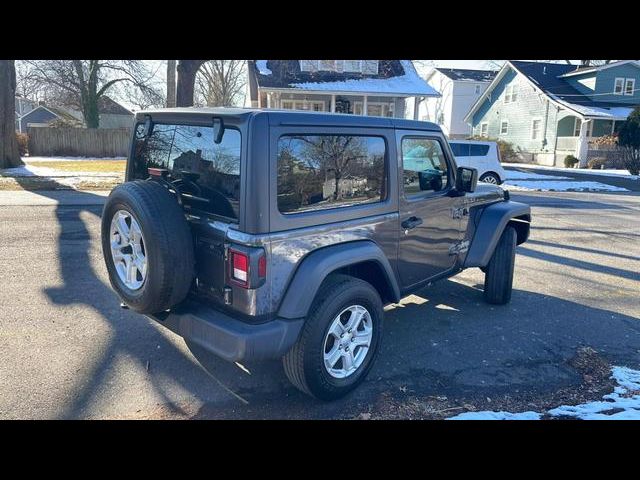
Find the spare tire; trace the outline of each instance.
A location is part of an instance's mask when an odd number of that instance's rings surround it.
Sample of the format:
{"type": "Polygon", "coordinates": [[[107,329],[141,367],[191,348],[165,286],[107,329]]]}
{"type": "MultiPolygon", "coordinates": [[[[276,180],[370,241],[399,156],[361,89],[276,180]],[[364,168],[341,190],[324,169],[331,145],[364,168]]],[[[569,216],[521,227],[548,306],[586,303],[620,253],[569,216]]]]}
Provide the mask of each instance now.
{"type": "Polygon", "coordinates": [[[150,314],[167,310],[182,301],[188,293],[194,277],[194,253],[193,238],[183,210],[172,193],[158,182],[150,180],[125,182],[112,190],[103,209],[101,231],[103,253],[111,284],[126,305],[137,312],[150,314]]]}

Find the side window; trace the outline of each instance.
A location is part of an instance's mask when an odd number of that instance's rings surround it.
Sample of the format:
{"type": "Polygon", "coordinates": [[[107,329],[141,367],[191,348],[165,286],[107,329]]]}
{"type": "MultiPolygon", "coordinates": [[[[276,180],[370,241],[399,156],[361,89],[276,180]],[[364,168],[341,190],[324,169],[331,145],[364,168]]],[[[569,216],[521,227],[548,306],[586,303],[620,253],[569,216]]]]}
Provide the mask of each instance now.
{"type": "Polygon", "coordinates": [[[471,144],[470,147],[470,156],[485,156],[487,155],[489,150],[489,145],[471,144]]]}
{"type": "Polygon", "coordinates": [[[277,191],[277,202],[279,211],[283,213],[293,213],[316,210],[321,210],[380,202],[386,198],[386,170],[385,166],[386,146],[384,138],[349,135],[286,135],[279,138],[277,158],[278,166],[277,191]]]}
{"type": "Polygon", "coordinates": [[[450,143],[450,146],[455,157],[465,157],[469,156],[469,144],[463,143],[450,143]]]}
{"type": "Polygon", "coordinates": [[[405,197],[410,198],[426,192],[437,192],[447,188],[449,181],[447,162],[440,142],[434,139],[419,137],[403,137],[402,144],[403,177],[405,197]]]}

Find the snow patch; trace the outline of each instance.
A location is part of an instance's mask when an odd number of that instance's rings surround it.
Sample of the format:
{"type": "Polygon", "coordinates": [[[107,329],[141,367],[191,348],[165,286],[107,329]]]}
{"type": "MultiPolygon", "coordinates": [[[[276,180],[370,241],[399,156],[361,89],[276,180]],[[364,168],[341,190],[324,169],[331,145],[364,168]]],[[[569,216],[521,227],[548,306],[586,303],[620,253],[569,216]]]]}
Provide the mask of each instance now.
{"type": "Polygon", "coordinates": [[[256,66],[258,70],[261,75],[272,75],[272,71],[267,67],[267,60],[256,60],[256,66]]]}
{"type": "Polygon", "coordinates": [[[506,180],[541,180],[545,179],[558,180],[571,180],[571,178],[567,177],[548,175],[538,174],[531,172],[522,172],[510,170],[505,170],[506,176],[506,180]]]}
{"type": "MultiPolygon", "coordinates": [[[[640,371],[625,367],[612,367],[612,377],[617,383],[613,393],[605,395],[601,401],[595,401],[573,406],[564,405],[550,410],[546,414],[555,417],[571,417],[584,420],[640,420],[640,371]]],[[[484,411],[478,412],[466,412],[446,419],[449,420],[538,420],[544,416],[540,413],[530,411],[520,413],[484,411]]]]}
{"type": "Polygon", "coordinates": [[[507,182],[501,185],[505,189],[513,191],[555,191],[559,192],[572,191],[596,191],[624,192],[629,191],[624,188],[596,182],[586,181],[557,181],[535,180],[507,180],[507,182]]]}
{"type": "Polygon", "coordinates": [[[42,162],[59,162],[82,161],[92,160],[103,161],[125,161],[127,157],[102,157],[98,158],[94,157],[58,157],[26,156],[21,158],[25,163],[42,162]]]}
{"type": "Polygon", "coordinates": [[[0,175],[4,177],[41,177],[52,178],[75,177],[122,177],[118,172],[94,172],[68,171],[47,167],[41,167],[27,164],[19,167],[8,168],[1,171],[0,175]]]}
{"type": "Polygon", "coordinates": [[[529,411],[520,413],[514,413],[499,411],[501,412],[484,411],[479,412],[466,412],[453,417],[447,418],[447,420],[539,420],[541,416],[538,412],[529,411]]]}

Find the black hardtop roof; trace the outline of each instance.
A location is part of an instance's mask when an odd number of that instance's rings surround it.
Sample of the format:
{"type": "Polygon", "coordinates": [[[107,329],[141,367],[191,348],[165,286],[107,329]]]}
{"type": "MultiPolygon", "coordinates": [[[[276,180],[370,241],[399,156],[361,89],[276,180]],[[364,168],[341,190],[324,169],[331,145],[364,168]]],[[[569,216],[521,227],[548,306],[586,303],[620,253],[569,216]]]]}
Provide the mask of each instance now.
{"type": "Polygon", "coordinates": [[[251,116],[268,115],[270,125],[312,125],[362,127],[379,128],[391,128],[421,130],[441,132],[441,128],[437,124],[430,122],[384,117],[378,117],[344,114],[268,109],[246,108],[212,107],[183,107],[179,108],[152,109],[136,112],[136,121],[143,121],[146,115],[150,115],[154,121],[161,122],[163,118],[167,119],[171,117],[172,121],[185,120],[192,116],[213,116],[234,117],[237,122],[247,121],[251,116]]]}

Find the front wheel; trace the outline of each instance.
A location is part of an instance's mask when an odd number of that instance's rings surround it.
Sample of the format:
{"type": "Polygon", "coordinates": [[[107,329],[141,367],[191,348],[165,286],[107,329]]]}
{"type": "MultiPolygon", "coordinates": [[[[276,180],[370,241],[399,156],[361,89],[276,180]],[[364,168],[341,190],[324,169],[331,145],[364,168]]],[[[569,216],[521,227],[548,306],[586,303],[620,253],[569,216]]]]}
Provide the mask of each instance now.
{"type": "Polygon", "coordinates": [[[499,177],[495,174],[490,172],[491,173],[486,173],[482,175],[479,179],[479,181],[491,184],[499,185],[501,182],[499,177]]]}
{"type": "Polygon", "coordinates": [[[515,260],[515,255],[517,235],[514,227],[507,227],[503,232],[491,258],[486,268],[484,287],[484,292],[485,300],[491,304],[505,304],[509,302],[511,298],[515,260]]]}
{"type": "Polygon", "coordinates": [[[382,332],[383,306],[377,291],[368,283],[359,279],[342,275],[335,275],[326,282],[318,293],[299,339],[283,359],[285,373],[294,386],[306,393],[322,400],[334,400],[342,397],[357,387],[364,380],[372,365],[377,354],[382,332]]]}

